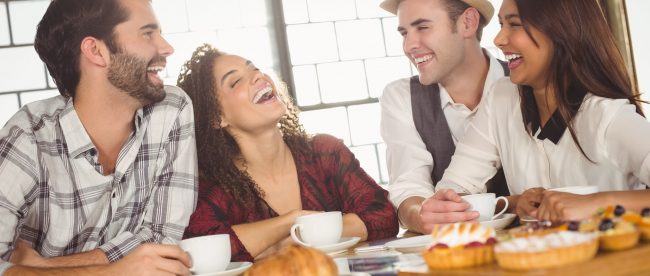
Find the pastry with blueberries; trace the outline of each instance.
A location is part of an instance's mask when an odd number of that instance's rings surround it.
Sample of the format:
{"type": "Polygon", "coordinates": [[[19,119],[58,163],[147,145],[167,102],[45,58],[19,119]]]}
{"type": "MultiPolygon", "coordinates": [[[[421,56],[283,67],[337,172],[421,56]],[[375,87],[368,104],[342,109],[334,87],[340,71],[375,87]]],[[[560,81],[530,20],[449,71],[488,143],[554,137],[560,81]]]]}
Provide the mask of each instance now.
{"type": "Polygon", "coordinates": [[[494,262],[494,256],[493,247],[497,242],[495,229],[483,226],[477,223],[454,223],[456,224],[436,225],[432,231],[432,242],[422,255],[430,269],[444,269],[459,268],[477,266],[494,262]]]}
{"type": "Polygon", "coordinates": [[[639,222],[639,230],[641,231],[642,239],[646,241],[650,241],[650,208],[648,207],[647,207],[641,210],[641,218],[639,222]]]}
{"type": "Polygon", "coordinates": [[[600,213],[600,217],[601,219],[598,226],[598,230],[600,243],[600,248],[606,250],[620,250],[633,247],[638,244],[640,236],[640,232],[636,225],[641,221],[641,216],[631,212],[627,212],[624,207],[620,205],[616,205],[615,207],[610,206],[600,213]]]}

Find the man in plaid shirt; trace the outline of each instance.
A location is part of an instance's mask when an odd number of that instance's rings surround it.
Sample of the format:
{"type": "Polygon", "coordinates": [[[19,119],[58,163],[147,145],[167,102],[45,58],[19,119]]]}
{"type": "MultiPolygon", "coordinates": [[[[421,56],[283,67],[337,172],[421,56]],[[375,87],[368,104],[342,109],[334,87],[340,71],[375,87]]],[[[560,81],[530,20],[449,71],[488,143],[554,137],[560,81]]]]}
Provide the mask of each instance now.
{"type": "Polygon", "coordinates": [[[176,243],[180,240],[196,203],[197,165],[191,100],[180,88],[164,85],[157,73],[163,69],[173,49],[162,37],[149,0],[53,0],[39,24],[34,45],[56,83],[61,95],[27,105],[14,115],[0,132],[0,274],[19,275],[34,273],[39,275],[114,274],[145,275],[189,275],[190,258],[176,243]]]}

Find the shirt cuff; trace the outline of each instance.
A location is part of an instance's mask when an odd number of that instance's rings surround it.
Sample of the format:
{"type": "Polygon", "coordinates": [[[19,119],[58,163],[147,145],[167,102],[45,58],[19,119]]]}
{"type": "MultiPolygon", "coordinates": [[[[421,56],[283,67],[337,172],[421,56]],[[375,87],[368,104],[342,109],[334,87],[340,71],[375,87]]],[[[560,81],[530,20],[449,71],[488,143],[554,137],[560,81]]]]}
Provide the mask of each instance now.
{"type": "Polygon", "coordinates": [[[122,258],[139,246],[143,242],[138,239],[133,234],[129,233],[124,233],[104,244],[99,247],[105,254],[107,258],[111,263],[116,261],[122,258]]]}
{"type": "Polygon", "coordinates": [[[459,185],[441,180],[436,186],[435,190],[437,192],[444,189],[449,189],[453,190],[458,194],[471,194],[471,192],[463,187],[459,185]]]}

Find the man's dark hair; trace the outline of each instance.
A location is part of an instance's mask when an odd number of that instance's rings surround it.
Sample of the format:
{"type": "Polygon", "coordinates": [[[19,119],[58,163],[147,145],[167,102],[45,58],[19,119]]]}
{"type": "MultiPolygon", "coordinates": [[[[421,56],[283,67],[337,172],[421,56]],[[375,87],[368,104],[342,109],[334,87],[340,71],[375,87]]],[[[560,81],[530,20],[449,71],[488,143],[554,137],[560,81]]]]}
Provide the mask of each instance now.
{"type": "MultiPolygon", "coordinates": [[[[444,4],[448,13],[448,16],[452,24],[452,30],[457,31],[455,23],[456,23],[458,19],[467,9],[471,7],[471,6],[464,2],[459,0],[444,0],[444,4]]],[[[487,22],[483,15],[479,11],[480,19],[479,24],[476,33],[477,38],[479,41],[481,40],[483,28],[487,25],[487,22]]]]}
{"type": "Polygon", "coordinates": [[[114,32],[114,27],[128,19],[129,15],[127,10],[116,0],[52,0],[45,14],[38,25],[34,45],[36,51],[41,59],[45,64],[50,74],[53,78],[61,95],[68,97],[74,97],[76,88],[80,79],[80,43],[86,37],[93,37],[103,41],[112,53],[118,52],[118,46],[115,41],[114,32]]]}

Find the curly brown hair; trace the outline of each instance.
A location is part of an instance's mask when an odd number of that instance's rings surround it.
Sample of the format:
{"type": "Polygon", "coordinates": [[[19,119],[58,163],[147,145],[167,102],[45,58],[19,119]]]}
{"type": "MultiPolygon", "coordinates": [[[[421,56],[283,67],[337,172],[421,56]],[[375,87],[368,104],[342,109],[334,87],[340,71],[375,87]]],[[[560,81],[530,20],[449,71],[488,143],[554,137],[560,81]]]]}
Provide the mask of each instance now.
{"type": "MultiPolygon", "coordinates": [[[[217,185],[222,185],[225,191],[231,194],[236,201],[247,206],[251,206],[257,197],[263,197],[263,192],[245,169],[246,160],[241,156],[240,148],[233,136],[225,129],[220,127],[222,111],[216,92],[216,81],[213,68],[216,60],[221,56],[228,55],[207,44],[203,44],[194,51],[191,58],[183,66],[176,84],[185,91],[193,101],[195,121],[196,139],[199,167],[199,177],[217,185]],[[237,162],[241,162],[245,165],[243,171],[237,167],[237,162]]],[[[311,150],[310,143],[310,138],[305,132],[298,119],[298,110],[286,92],[286,85],[280,83],[276,85],[278,94],[287,107],[287,113],[280,120],[278,126],[283,136],[285,143],[294,151],[306,152],[311,150]]]]}

